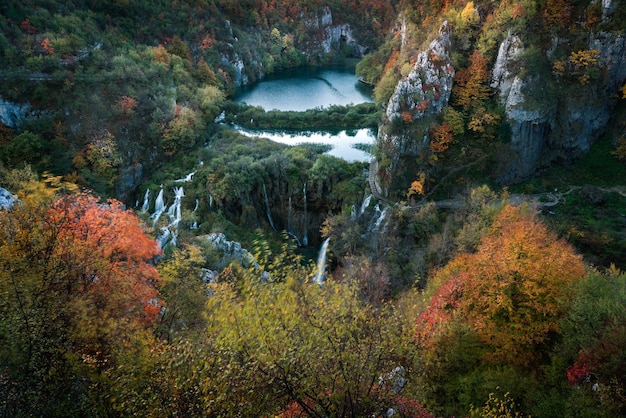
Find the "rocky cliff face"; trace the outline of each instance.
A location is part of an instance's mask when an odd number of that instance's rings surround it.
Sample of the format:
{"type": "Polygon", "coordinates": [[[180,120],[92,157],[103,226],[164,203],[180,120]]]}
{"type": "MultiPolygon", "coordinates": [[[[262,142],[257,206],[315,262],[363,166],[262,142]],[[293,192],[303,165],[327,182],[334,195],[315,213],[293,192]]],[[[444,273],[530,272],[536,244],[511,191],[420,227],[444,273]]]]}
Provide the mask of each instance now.
{"type": "Polygon", "coordinates": [[[0,98],[0,123],[15,129],[20,127],[22,123],[26,118],[30,116],[31,111],[31,107],[28,103],[24,104],[17,104],[6,101],[0,98]]]}
{"type": "Polygon", "coordinates": [[[413,120],[440,112],[448,102],[451,93],[455,72],[450,60],[450,29],[445,21],[438,37],[431,42],[428,49],[419,53],[415,64],[409,75],[399,82],[387,105],[386,116],[390,121],[402,117],[402,113],[408,112],[413,120]]]}
{"type": "MultiPolygon", "coordinates": [[[[559,86],[564,80],[554,80],[553,75],[525,75],[525,63],[519,60],[524,51],[523,41],[518,36],[510,33],[500,45],[498,56],[492,72],[491,86],[497,90],[500,103],[504,106],[506,119],[511,128],[511,140],[500,162],[498,179],[504,183],[513,183],[529,177],[538,169],[555,161],[570,163],[588,151],[593,143],[602,133],[609,121],[616,93],[626,78],[626,42],[622,34],[602,33],[591,35],[588,42],[588,51],[597,51],[598,57],[596,70],[598,75],[584,82],[573,80],[570,87],[559,86]],[[557,88],[549,94],[538,93],[547,86],[556,84],[557,88]]],[[[558,45],[561,40],[555,39],[553,44],[558,45]]]]}
{"type": "MultiPolygon", "coordinates": [[[[466,135],[455,134],[455,141],[492,141],[492,151],[498,163],[486,170],[501,183],[515,183],[531,177],[539,170],[555,162],[568,164],[583,156],[605,130],[617,101],[618,93],[626,79],[626,39],[623,30],[592,30],[584,20],[576,24],[589,28],[569,33],[546,27],[544,33],[531,35],[528,27],[518,26],[511,20],[511,26],[501,39],[494,64],[486,70],[491,72],[489,84],[495,94],[489,99],[492,115],[504,108],[498,133],[480,138],[481,129],[470,123],[482,123],[470,104],[459,105],[454,108],[463,113],[466,135]]],[[[401,170],[411,171],[410,167],[400,167],[401,155],[417,157],[429,154],[426,148],[430,143],[428,127],[441,122],[441,112],[448,104],[454,81],[455,70],[450,57],[457,51],[457,57],[469,56],[472,50],[491,51],[478,41],[484,27],[489,27],[484,16],[472,29],[445,25],[426,50],[420,52],[414,67],[408,76],[400,80],[386,107],[386,120],[379,131],[379,146],[384,155],[386,175],[393,177],[401,170]],[[472,30],[476,40],[470,40],[467,35],[472,30]]],[[[614,2],[607,0],[601,3],[598,18],[606,28],[622,26],[615,22],[618,8],[614,2]]],[[[432,170],[430,162],[423,161],[420,167],[413,167],[412,172],[432,170]]],[[[497,38],[491,25],[487,37],[497,38]]],[[[403,30],[400,34],[404,46],[407,36],[403,30]]],[[[501,11],[506,11],[506,4],[502,2],[501,11]]]]}
{"type": "Polygon", "coordinates": [[[427,123],[412,125],[414,121],[426,120],[440,113],[448,103],[451,94],[455,71],[452,65],[450,55],[451,49],[450,32],[451,28],[445,21],[437,37],[429,45],[428,49],[419,53],[416,62],[411,71],[406,77],[400,80],[386,107],[386,119],[380,127],[378,135],[378,142],[391,161],[390,165],[383,168],[386,172],[385,178],[391,178],[398,169],[399,160],[400,156],[407,153],[415,155],[419,154],[429,143],[427,123]],[[396,127],[411,121],[411,126],[406,129],[396,127]]]}
{"type": "MultiPolygon", "coordinates": [[[[295,40],[295,47],[308,61],[313,62],[323,60],[325,56],[333,52],[341,51],[345,46],[354,57],[362,57],[367,52],[368,48],[359,42],[349,24],[335,22],[330,7],[325,7],[321,13],[308,13],[300,16],[301,22],[298,29],[301,33],[287,33],[283,34],[295,40]]],[[[224,45],[224,49],[221,58],[221,64],[232,69],[232,81],[237,86],[246,85],[264,77],[268,70],[263,66],[261,57],[267,47],[256,34],[250,37],[260,43],[253,48],[249,45],[240,42],[234,33],[228,20],[225,24],[225,29],[229,39],[224,45]]]]}

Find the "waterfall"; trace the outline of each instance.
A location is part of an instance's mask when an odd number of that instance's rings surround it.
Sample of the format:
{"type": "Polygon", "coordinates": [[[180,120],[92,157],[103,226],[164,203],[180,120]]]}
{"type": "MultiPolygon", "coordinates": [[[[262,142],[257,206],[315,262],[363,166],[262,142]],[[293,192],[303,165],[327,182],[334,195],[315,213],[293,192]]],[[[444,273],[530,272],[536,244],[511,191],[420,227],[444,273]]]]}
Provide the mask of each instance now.
{"type": "Polygon", "coordinates": [[[302,245],[299,239],[296,235],[289,231],[287,231],[287,234],[296,240],[298,247],[301,247],[302,245]]]}
{"type": "Polygon", "coordinates": [[[365,211],[369,205],[373,196],[374,195],[370,194],[364,199],[360,208],[359,215],[362,215],[365,211]]]}
{"type": "Polygon", "coordinates": [[[213,207],[214,199],[212,195],[213,194],[209,194],[209,205],[212,210],[213,207]]]}
{"type": "Polygon", "coordinates": [[[164,211],[164,203],[163,192],[163,188],[161,188],[159,193],[156,199],[155,204],[155,213],[164,211]]]}
{"type": "Polygon", "coordinates": [[[271,214],[268,196],[267,193],[265,183],[263,182],[262,184],[263,188],[265,204],[266,208],[266,212],[268,219],[269,222],[273,230],[276,231],[273,220],[271,214]]]}
{"type": "Polygon", "coordinates": [[[351,210],[351,214],[350,216],[351,220],[355,220],[357,217],[356,205],[352,205],[351,210]]]}
{"type": "Polygon", "coordinates": [[[191,182],[194,175],[195,175],[196,171],[193,172],[188,174],[186,177],[179,179],[174,180],[174,183],[187,182],[191,182]]]}
{"type": "Polygon", "coordinates": [[[307,202],[307,188],[306,190],[307,183],[305,182],[304,184],[303,191],[304,223],[304,232],[302,242],[304,246],[308,246],[308,223],[307,202]]]}
{"type": "MultiPolygon", "coordinates": [[[[198,228],[198,222],[195,220],[194,220],[190,227],[190,230],[197,230],[198,228]]],[[[191,215],[193,217],[199,206],[199,200],[200,199],[196,198],[196,203],[191,215]]]]}
{"type": "MultiPolygon", "coordinates": [[[[166,210],[170,221],[170,224],[161,228],[157,241],[159,248],[163,249],[167,245],[177,245],[178,225],[182,218],[181,202],[184,195],[184,191],[183,187],[175,187],[174,192],[175,196],[174,201],[171,206],[166,210]]],[[[165,206],[163,200],[163,189],[161,189],[155,205],[158,210],[152,215],[154,218],[154,224],[155,226],[160,216],[165,210],[165,206]]]]}
{"type": "Polygon", "coordinates": [[[155,202],[155,211],[151,217],[154,221],[153,220],[153,225],[156,225],[161,215],[165,210],[164,200],[163,195],[163,188],[161,188],[155,202]]]}
{"type": "Polygon", "coordinates": [[[170,240],[172,236],[172,234],[170,230],[167,226],[161,228],[161,232],[156,241],[157,241],[158,247],[162,250],[167,244],[170,240]]]}
{"type": "Polygon", "coordinates": [[[184,197],[184,190],[182,186],[180,187],[174,188],[175,197],[174,201],[168,210],[168,215],[173,226],[177,226],[182,218],[181,209],[181,205],[182,197],[184,197]]]}
{"type": "Polygon", "coordinates": [[[141,210],[141,212],[147,212],[149,209],[149,201],[150,189],[147,189],[145,194],[144,197],[143,204],[141,210]]]}
{"type": "Polygon", "coordinates": [[[373,230],[378,230],[380,226],[385,218],[388,210],[388,207],[385,207],[380,214],[378,218],[375,223],[373,230]]]}
{"type": "Polygon", "coordinates": [[[314,278],[314,281],[321,285],[324,283],[325,279],[326,258],[326,254],[328,247],[330,238],[327,238],[323,243],[318,257],[317,266],[317,272],[314,278]]]}

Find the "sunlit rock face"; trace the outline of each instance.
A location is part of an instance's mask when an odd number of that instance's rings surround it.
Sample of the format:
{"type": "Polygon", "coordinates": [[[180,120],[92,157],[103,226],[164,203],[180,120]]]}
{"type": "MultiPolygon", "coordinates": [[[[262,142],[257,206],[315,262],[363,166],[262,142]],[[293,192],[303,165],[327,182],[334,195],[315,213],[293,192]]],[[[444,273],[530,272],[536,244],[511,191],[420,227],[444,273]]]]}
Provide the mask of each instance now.
{"type": "Polygon", "coordinates": [[[403,79],[399,82],[394,93],[388,103],[385,116],[390,120],[401,117],[403,112],[409,112],[413,120],[432,114],[440,112],[448,103],[452,89],[455,72],[450,59],[450,35],[447,23],[443,24],[439,36],[430,43],[428,50],[420,52],[412,71],[403,79]]]}

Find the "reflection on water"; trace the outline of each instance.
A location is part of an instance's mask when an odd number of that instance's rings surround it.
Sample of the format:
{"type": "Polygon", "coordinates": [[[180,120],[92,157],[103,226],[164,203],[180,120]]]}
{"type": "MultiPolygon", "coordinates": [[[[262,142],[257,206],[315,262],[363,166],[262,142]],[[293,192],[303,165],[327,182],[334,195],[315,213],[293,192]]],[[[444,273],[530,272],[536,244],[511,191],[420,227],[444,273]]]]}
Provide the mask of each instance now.
{"type": "Polygon", "coordinates": [[[372,129],[362,129],[336,132],[314,131],[290,131],[268,130],[253,130],[236,127],[237,131],[244,135],[251,137],[262,137],[267,138],[273,141],[289,145],[296,145],[304,143],[325,144],[330,145],[333,147],[327,154],[344,159],[350,162],[368,162],[372,159],[370,154],[352,147],[356,144],[363,144],[372,145],[375,141],[375,134],[372,129]]]}
{"type": "Polygon", "coordinates": [[[333,105],[345,105],[371,102],[371,88],[360,83],[354,73],[353,68],[339,68],[335,69],[301,69],[287,73],[283,73],[279,78],[269,78],[253,85],[241,88],[234,100],[254,106],[260,106],[267,110],[294,111],[302,111],[319,107],[327,107],[333,105]]]}
{"type": "MultiPolygon", "coordinates": [[[[244,102],[253,106],[260,106],[267,110],[276,109],[282,111],[302,111],[315,108],[322,108],[334,105],[345,105],[372,102],[371,88],[360,83],[355,75],[353,66],[322,68],[302,68],[282,73],[241,89],[234,99],[239,102],[244,102]]],[[[283,144],[294,145],[305,143],[323,144],[333,146],[328,154],[353,162],[370,162],[371,155],[352,146],[356,144],[374,145],[376,133],[370,129],[358,129],[338,132],[320,131],[300,131],[254,130],[235,127],[240,133],[251,137],[260,136],[283,144]]]]}

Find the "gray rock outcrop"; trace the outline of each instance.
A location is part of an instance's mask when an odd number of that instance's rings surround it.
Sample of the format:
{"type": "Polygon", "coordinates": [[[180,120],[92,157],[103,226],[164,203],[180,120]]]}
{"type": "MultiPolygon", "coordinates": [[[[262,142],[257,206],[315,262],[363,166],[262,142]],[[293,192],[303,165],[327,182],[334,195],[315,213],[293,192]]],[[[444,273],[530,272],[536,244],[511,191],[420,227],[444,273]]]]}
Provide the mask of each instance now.
{"type": "Polygon", "coordinates": [[[455,72],[450,60],[450,35],[447,22],[444,22],[438,37],[431,42],[428,49],[419,53],[415,65],[409,74],[399,82],[387,105],[386,115],[389,120],[401,117],[402,112],[410,112],[414,121],[427,115],[439,113],[449,100],[454,79],[455,72]]]}
{"type": "Polygon", "coordinates": [[[0,123],[14,129],[19,128],[24,120],[29,116],[31,111],[31,107],[29,103],[19,104],[13,103],[4,100],[0,97],[0,123]]]}
{"type": "MultiPolygon", "coordinates": [[[[614,104],[613,98],[626,77],[626,43],[623,34],[617,34],[601,32],[590,37],[587,49],[599,51],[597,70],[599,75],[584,83],[573,80],[570,89],[560,93],[557,89],[550,90],[548,86],[559,84],[549,74],[527,74],[524,67],[525,63],[520,58],[524,52],[523,41],[517,36],[509,33],[500,46],[498,56],[492,72],[491,86],[497,89],[500,102],[505,108],[505,116],[511,130],[511,141],[505,146],[500,158],[498,180],[504,183],[514,183],[528,178],[540,168],[555,160],[570,163],[585,154],[607,126],[614,104]]],[[[553,51],[548,51],[548,57],[552,56],[553,51]]],[[[558,38],[553,44],[560,45],[558,38]]]]}
{"type": "Polygon", "coordinates": [[[0,188],[0,209],[4,210],[8,210],[12,209],[15,203],[19,201],[16,195],[14,195],[7,190],[3,188],[0,188]]]}
{"type": "Polygon", "coordinates": [[[229,241],[223,233],[213,233],[199,238],[206,240],[212,247],[215,251],[222,254],[221,260],[217,268],[222,269],[229,265],[230,263],[235,262],[241,265],[245,268],[259,268],[259,265],[254,258],[254,257],[247,249],[243,248],[239,242],[229,241]]]}

